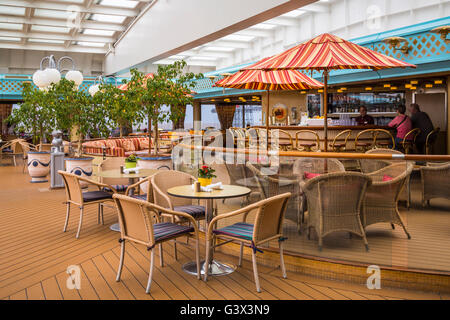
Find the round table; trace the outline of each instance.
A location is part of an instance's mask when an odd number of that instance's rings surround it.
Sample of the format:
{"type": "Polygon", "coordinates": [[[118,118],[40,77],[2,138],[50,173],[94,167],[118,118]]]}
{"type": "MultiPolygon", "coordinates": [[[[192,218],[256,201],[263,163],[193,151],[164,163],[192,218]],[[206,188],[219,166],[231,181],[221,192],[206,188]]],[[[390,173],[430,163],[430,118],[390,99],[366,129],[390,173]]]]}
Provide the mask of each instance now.
{"type": "MultiPolygon", "coordinates": [[[[214,190],[210,192],[195,192],[190,184],[171,188],[167,190],[168,194],[175,197],[194,199],[202,200],[206,200],[206,205],[205,209],[206,213],[206,219],[207,229],[212,218],[213,206],[213,201],[219,199],[226,199],[247,196],[251,193],[250,189],[245,187],[233,185],[223,185],[223,190],[214,190]]],[[[232,265],[219,262],[215,260],[212,260],[207,274],[216,276],[230,274],[237,268],[232,265]]],[[[183,265],[183,269],[187,274],[197,275],[197,266],[194,260],[183,265]]],[[[201,270],[201,274],[205,274],[206,270],[205,261],[201,261],[202,266],[201,270]]],[[[210,257],[212,257],[212,253],[211,251],[210,257]]]]}
{"type": "MultiPolygon", "coordinates": [[[[105,178],[115,178],[113,179],[128,178],[129,180],[129,184],[131,185],[137,182],[137,179],[141,178],[145,178],[154,174],[158,172],[158,170],[156,169],[139,169],[139,172],[133,173],[122,173],[121,174],[120,169],[113,169],[115,170],[110,170],[100,171],[96,173],[94,173],[95,176],[105,178]]],[[[109,228],[113,231],[120,232],[120,227],[118,223],[113,224],[109,228]]],[[[132,189],[131,194],[133,194],[133,190],[132,189]]]]}

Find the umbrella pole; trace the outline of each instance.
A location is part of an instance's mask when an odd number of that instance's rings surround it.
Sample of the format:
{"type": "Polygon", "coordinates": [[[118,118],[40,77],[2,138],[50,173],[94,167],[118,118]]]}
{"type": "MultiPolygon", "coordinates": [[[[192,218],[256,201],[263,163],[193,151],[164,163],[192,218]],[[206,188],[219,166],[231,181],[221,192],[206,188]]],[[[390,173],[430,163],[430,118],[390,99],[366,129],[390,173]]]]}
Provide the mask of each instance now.
{"type": "Polygon", "coordinates": [[[324,70],[324,92],[323,96],[324,102],[324,151],[327,152],[328,150],[328,102],[327,98],[328,76],[328,70],[324,70]]]}
{"type": "Polygon", "coordinates": [[[268,151],[269,149],[269,119],[270,99],[270,92],[271,91],[267,90],[267,102],[266,119],[266,145],[268,151]]]}

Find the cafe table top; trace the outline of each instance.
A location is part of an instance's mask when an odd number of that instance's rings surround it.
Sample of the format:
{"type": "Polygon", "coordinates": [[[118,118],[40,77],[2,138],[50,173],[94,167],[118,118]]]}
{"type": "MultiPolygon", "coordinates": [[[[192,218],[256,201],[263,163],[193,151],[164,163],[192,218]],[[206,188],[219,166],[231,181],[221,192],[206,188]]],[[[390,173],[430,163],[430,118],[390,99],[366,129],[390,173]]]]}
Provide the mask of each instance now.
{"type": "Polygon", "coordinates": [[[137,178],[142,178],[150,176],[159,172],[157,169],[140,169],[139,172],[133,173],[122,173],[121,174],[120,169],[113,169],[115,170],[110,170],[100,171],[94,174],[96,176],[106,178],[126,178],[130,179],[137,178]]]}
{"type": "Polygon", "coordinates": [[[192,185],[184,185],[170,188],[167,191],[168,194],[175,197],[189,198],[196,199],[222,199],[239,197],[248,195],[252,192],[250,189],[245,187],[234,185],[222,185],[223,189],[221,190],[213,190],[210,192],[195,192],[192,187],[192,185]]]}

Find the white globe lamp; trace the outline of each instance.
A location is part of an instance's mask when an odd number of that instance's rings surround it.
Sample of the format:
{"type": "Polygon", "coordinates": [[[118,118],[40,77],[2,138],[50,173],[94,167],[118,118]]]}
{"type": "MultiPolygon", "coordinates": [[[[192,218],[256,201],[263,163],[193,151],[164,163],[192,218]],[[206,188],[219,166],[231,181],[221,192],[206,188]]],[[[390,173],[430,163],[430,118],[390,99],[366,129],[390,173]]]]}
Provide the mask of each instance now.
{"type": "Polygon", "coordinates": [[[47,73],[42,70],[37,70],[33,75],[32,80],[33,78],[33,82],[38,88],[42,88],[47,87],[50,83],[47,73]]]}
{"type": "Polygon", "coordinates": [[[66,79],[70,81],[74,81],[77,86],[81,85],[83,81],[83,76],[81,73],[81,72],[74,70],[70,70],[72,71],[68,71],[65,77],[66,79]]]}
{"type": "Polygon", "coordinates": [[[99,85],[97,84],[95,85],[91,85],[93,86],[89,87],[89,91],[88,89],[90,95],[93,97],[99,90],[99,85]]]}
{"type": "Polygon", "coordinates": [[[46,68],[44,71],[46,74],[49,80],[49,84],[54,84],[58,83],[61,79],[61,75],[59,71],[57,69],[53,68],[46,68]]]}

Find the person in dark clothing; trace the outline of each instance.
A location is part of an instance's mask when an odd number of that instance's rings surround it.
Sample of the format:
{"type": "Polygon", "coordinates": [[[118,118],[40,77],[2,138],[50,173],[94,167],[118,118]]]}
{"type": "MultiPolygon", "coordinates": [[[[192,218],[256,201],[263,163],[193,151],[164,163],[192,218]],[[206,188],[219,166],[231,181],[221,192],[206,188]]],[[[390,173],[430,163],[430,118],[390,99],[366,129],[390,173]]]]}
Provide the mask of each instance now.
{"type": "Polygon", "coordinates": [[[359,110],[360,114],[360,116],[356,118],[356,122],[358,126],[374,125],[374,118],[369,115],[367,115],[367,109],[365,106],[361,106],[359,110]]]}
{"type": "Polygon", "coordinates": [[[414,103],[410,105],[409,111],[411,115],[411,119],[413,128],[420,128],[421,132],[416,139],[416,146],[420,154],[425,154],[426,141],[427,137],[434,129],[434,127],[430,118],[427,113],[421,111],[418,104],[414,103]]]}

